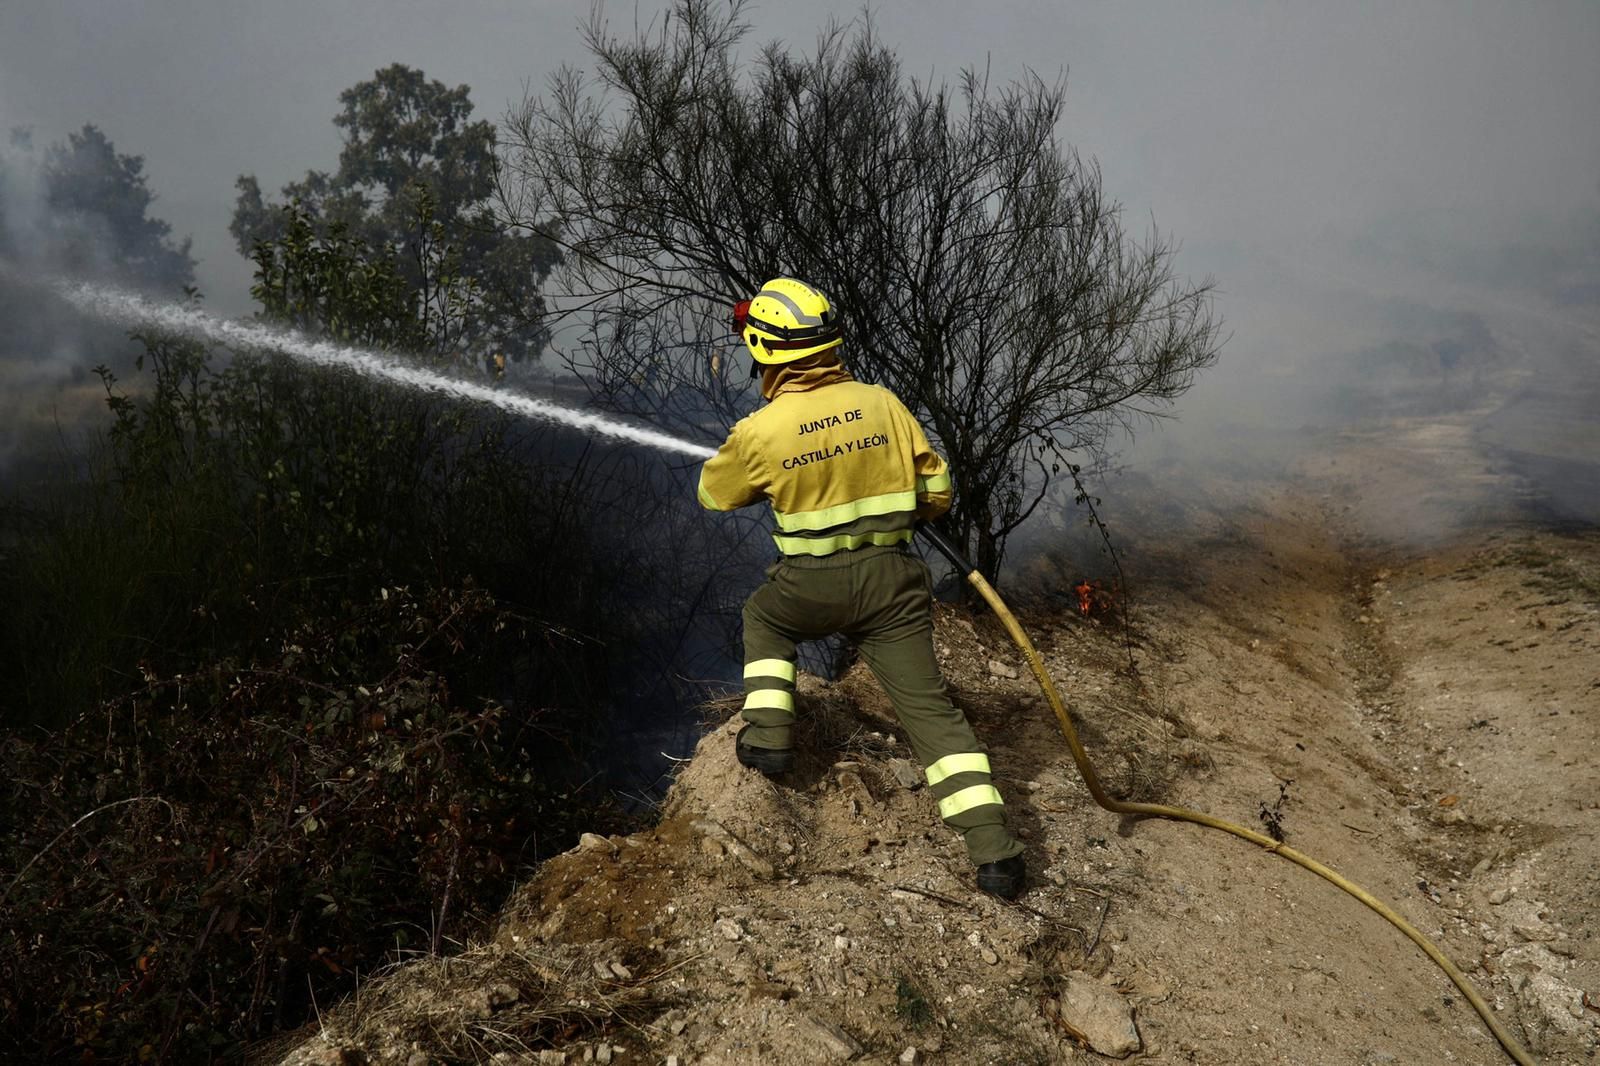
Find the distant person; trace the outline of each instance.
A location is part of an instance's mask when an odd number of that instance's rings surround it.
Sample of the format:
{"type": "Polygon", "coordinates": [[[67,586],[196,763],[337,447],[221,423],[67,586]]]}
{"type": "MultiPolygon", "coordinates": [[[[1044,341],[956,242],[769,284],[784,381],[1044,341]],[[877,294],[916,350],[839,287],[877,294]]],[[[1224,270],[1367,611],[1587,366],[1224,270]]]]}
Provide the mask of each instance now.
{"type": "Polygon", "coordinates": [[[1023,847],[1006,826],[1002,797],[992,783],[990,763],[961,712],[949,701],[932,643],[931,582],[926,566],[907,549],[917,520],[938,517],[951,506],[951,482],[944,460],[932,450],[915,418],[889,389],[855,381],[839,359],[843,330],[825,295],[802,281],[777,277],[734,310],[734,324],[754,359],[767,405],[739,422],[700,475],[698,500],[710,510],[731,510],[766,499],[773,507],[780,560],[743,608],[745,702],[735,751],[740,762],[771,777],[791,769],[797,642],[841,633],[853,642],[894,704],[946,824],[962,834],[981,889],[1008,900],[1024,889],[1023,847]]]}

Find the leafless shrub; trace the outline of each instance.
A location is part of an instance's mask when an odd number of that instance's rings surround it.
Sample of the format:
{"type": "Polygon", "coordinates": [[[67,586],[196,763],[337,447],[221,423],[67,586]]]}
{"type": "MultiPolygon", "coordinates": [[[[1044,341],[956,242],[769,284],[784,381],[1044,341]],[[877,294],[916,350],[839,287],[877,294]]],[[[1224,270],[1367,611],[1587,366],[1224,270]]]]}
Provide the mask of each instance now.
{"type": "Polygon", "coordinates": [[[828,291],[846,320],[849,365],[862,377],[892,387],[926,422],[950,458],[957,489],[952,525],[990,575],[998,569],[1006,537],[1034,510],[1073,452],[1097,452],[1112,429],[1158,413],[1216,358],[1220,325],[1211,310],[1210,286],[1175,279],[1172,245],[1154,231],[1141,242],[1126,235],[1118,206],[1104,196],[1099,170],[1056,139],[1065,86],[1032,77],[994,89],[982,73],[967,70],[956,88],[911,80],[866,20],[856,30],[830,27],[807,56],[771,43],[744,61],[742,3],[680,0],[657,23],[621,40],[596,11],[585,32],[595,70],[566,70],[508,117],[500,200],[511,223],[555,238],[566,256],[551,307],[577,337],[564,356],[602,402],[714,440],[748,403],[743,361],[729,357],[728,307],[775,274],[801,276],[828,291]]]}

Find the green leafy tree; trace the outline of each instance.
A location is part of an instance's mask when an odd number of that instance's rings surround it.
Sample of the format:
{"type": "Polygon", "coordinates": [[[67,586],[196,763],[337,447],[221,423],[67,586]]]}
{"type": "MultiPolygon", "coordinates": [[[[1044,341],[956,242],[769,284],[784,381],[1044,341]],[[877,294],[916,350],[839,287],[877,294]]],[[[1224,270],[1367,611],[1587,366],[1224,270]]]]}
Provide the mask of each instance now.
{"type": "Polygon", "coordinates": [[[372,254],[370,248],[338,223],[319,230],[310,215],[297,202],[282,210],[283,231],[273,240],[257,242],[251,255],[257,267],[251,293],[261,305],[264,317],[308,333],[327,335],[345,343],[358,343],[414,351],[430,346],[426,322],[418,316],[414,290],[392,257],[372,254]]]}
{"type": "Polygon", "coordinates": [[[858,375],[893,388],[926,421],[951,461],[957,493],[950,521],[987,574],[998,570],[1006,538],[1042,500],[1072,454],[1097,453],[1114,430],[1163,411],[1216,356],[1220,334],[1208,287],[1175,278],[1172,247],[1154,234],[1143,242],[1129,238],[1095,168],[1057,140],[1065,90],[1032,78],[996,89],[971,72],[953,89],[912,80],[870,29],[826,32],[814,53],[798,56],[776,43],[741,61],[742,3],[678,0],[656,28],[630,41],[613,37],[597,14],[586,32],[595,72],[563,71],[546,97],[530,97],[511,124],[507,199],[528,231],[556,235],[565,253],[560,298],[587,327],[569,362],[605,402],[714,437],[750,403],[743,358],[729,359],[728,308],[775,274],[803,277],[827,291],[846,321],[846,360],[858,375]]]}
{"type": "Polygon", "coordinates": [[[284,208],[297,204],[318,234],[342,233],[388,253],[408,285],[422,319],[441,314],[441,300],[453,305],[452,329],[434,331],[435,343],[444,355],[479,359],[496,350],[516,360],[538,353],[546,338],[539,287],[559,256],[555,245],[544,235],[511,231],[497,222],[491,203],[496,181],[496,129],[490,121],[473,120],[468,86],[449,87],[403,64],[394,64],[340,94],[343,111],[333,120],[345,139],[335,171],[313,171],[282,188],[280,202],[269,202],[253,174],[238,178],[239,195],[230,229],[242,254],[253,255],[258,244],[274,242],[292,231],[292,217],[284,208]]]}

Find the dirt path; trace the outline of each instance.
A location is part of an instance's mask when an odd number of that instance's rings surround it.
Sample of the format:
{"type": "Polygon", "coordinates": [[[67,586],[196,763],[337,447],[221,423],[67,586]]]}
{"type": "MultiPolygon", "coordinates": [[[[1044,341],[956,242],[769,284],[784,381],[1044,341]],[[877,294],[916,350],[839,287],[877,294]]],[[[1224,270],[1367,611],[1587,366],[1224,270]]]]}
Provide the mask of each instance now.
{"type": "MultiPolygon", "coordinates": [[[[1365,551],[1352,560],[1332,534],[1319,539],[1307,523],[1295,535],[1264,521],[1230,550],[1202,552],[1195,583],[1204,593],[1159,605],[1173,642],[1194,650],[1154,673],[1182,691],[1183,712],[1209,744],[1217,769],[1182,786],[1182,799],[1244,823],[1263,809],[1278,818],[1291,844],[1333,865],[1392,904],[1473,974],[1517,1034],[1555,1063],[1588,1059],[1594,1046],[1593,1014],[1583,1008],[1583,989],[1600,986],[1600,946],[1594,942],[1595,838],[1597,669],[1595,588],[1600,543],[1527,535],[1408,563],[1376,564],[1365,551]],[[1254,556],[1288,581],[1261,580],[1247,562],[1254,556]],[[1298,560],[1276,561],[1285,542],[1305,545],[1298,560]]],[[[1226,959],[1221,970],[1163,976],[1173,998],[1143,1014],[1149,1032],[1171,1011],[1176,1047],[1154,1047],[1153,1061],[1232,1063],[1500,1062],[1506,1059],[1442,975],[1376,916],[1299,871],[1181,826],[1147,825],[1137,831],[1161,842],[1144,913],[1129,917],[1129,944],[1150,943],[1146,958],[1226,959]]]]}
{"type": "MultiPolygon", "coordinates": [[[[1172,480],[1192,540],[1156,525],[1145,539],[1161,586],[1147,612],[1159,646],[1182,650],[1149,671],[1206,743],[1216,769],[1179,785],[1180,800],[1246,823],[1263,813],[1279,822],[1293,846],[1324,860],[1392,904],[1469,972],[1515,1034],[1550,1062],[1589,1061],[1594,1049],[1600,979],[1595,917],[1600,731],[1600,538],[1523,531],[1518,486],[1478,448],[1470,431],[1482,411],[1345,433],[1332,446],[1308,450],[1278,490],[1260,494],[1194,470],[1172,480]]],[[[1297,870],[1265,866],[1243,846],[1196,839],[1185,826],[1140,826],[1161,840],[1151,891],[1172,901],[1169,911],[1130,918],[1130,944],[1150,940],[1156,957],[1226,959],[1225,970],[1171,982],[1177,1049],[1154,1046],[1153,1061],[1234,1063],[1507,1062],[1444,976],[1380,919],[1297,870]]],[[[1162,1011],[1152,1004],[1142,1017],[1156,1031],[1162,1011]]]]}

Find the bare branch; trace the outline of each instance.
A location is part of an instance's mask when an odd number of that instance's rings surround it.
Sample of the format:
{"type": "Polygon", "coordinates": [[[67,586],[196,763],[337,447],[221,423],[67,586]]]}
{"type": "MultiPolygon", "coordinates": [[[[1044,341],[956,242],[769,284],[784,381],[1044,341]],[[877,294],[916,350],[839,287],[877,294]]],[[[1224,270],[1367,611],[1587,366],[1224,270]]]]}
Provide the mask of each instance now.
{"type": "Polygon", "coordinates": [[[1189,283],[1173,276],[1174,247],[1154,230],[1140,241],[1124,233],[1119,206],[1104,196],[1099,168],[1056,140],[1066,86],[1033,76],[996,88],[985,73],[966,71],[955,88],[909,79],[870,25],[826,29],[808,54],[770,44],[745,57],[743,5],[677,0],[666,17],[621,40],[596,13],[586,31],[593,71],[563,70],[539,99],[530,94],[507,122],[504,207],[514,225],[552,236],[565,256],[546,298],[572,338],[563,357],[602,403],[714,440],[752,401],[741,350],[727,333],[727,307],[775,275],[799,276],[827,291],[846,322],[845,358],[857,376],[892,387],[922,417],[950,460],[958,494],[952,523],[988,573],[997,569],[1005,538],[1038,504],[1053,474],[1036,460],[1047,450],[1098,452],[1113,430],[1162,413],[1216,357],[1220,334],[1209,282],[1189,283]]]}

